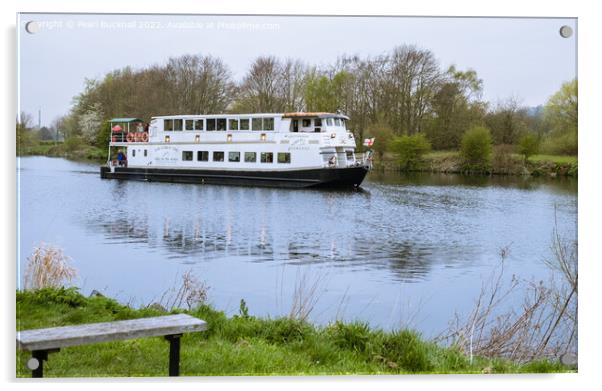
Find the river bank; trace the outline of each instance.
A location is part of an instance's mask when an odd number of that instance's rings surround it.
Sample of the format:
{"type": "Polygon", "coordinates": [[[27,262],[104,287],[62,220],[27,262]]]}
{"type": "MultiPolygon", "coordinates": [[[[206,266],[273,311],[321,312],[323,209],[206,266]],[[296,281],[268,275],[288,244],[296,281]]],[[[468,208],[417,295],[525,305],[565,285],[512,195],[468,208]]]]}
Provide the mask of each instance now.
{"type": "MultiPolygon", "coordinates": [[[[451,373],[455,374],[567,372],[571,370],[556,362],[538,361],[520,364],[501,359],[474,358],[473,363],[457,349],[442,347],[421,338],[419,334],[409,330],[387,332],[369,328],[366,324],[336,322],[322,328],[300,320],[285,318],[261,318],[249,315],[246,307],[241,303],[240,314],[230,317],[206,304],[191,310],[175,310],[170,313],[186,313],[209,322],[207,332],[190,334],[183,337],[181,371],[182,376],[259,375],[327,375],[362,374],[451,373]]],[[[159,337],[68,348],[50,356],[44,373],[48,377],[164,376],[168,344],[159,337]]],[[[46,289],[16,292],[17,329],[19,330],[138,318],[163,315],[167,313],[157,306],[136,309],[100,295],[85,297],[74,288],[46,289]]],[[[29,354],[17,351],[17,377],[30,377],[25,365],[29,354]]]]}
{"type": "Polygon", "coordinates": [[[17,150],[17,156],[37,156],[60,157],[78,161],[85,160],[97,162],[102,162],[107,160],[107,150],[83,143],[58,143],[50,141],[44,141],[36,144],[25,146],[20,146],[17,150]]]}
{"type": "MultiPolygon", "coordinates": [[[[553,178],[558,177],[578,177],[578,164],[576,156],[551,155],[534,155],[526,161],[520,155],[508,153],[495,155],[494,154],[489,170],[476,174],[489,175],[505,175],[547,177],[553,178]]],[[[462,168],[462,160],[458,151],[435,151],[424,155],[420,166],[408,171],[417,172],[441,173],[450,174],[467,174],[462,168]]],[[[394,155],[390,153],[385,153],[382,159],[375,158],[374,169],[388,172],[398,172],[403,171],[394,155]]]]}

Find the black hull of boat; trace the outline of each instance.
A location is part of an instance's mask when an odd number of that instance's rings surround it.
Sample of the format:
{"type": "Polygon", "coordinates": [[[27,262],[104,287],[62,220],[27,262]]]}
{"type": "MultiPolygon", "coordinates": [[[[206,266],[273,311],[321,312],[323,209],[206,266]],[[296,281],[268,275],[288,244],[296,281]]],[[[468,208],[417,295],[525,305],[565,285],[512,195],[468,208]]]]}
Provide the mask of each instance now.
{"type": "Polygon", "coordinates": [[[368,168],[363,166],[343,168],[331,168],[284,171],[241,171],[219,170],[154,168],[116,167],[113,173],[108,166],[100,166],[101,179],[115,179],[183,183],[231,185],[296,188],[319,187],[344,188],[354,188],[359,187],[368,172],[368,168]]]}

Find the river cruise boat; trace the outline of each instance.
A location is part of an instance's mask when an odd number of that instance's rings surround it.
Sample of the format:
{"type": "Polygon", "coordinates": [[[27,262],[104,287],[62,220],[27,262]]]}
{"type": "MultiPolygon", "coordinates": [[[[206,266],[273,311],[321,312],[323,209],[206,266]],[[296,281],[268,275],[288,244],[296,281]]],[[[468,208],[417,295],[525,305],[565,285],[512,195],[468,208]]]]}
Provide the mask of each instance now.
{"type": "Polygon", "coordinates": [[[300,188],[320,186],[325,187],[359,187],[370,168],[370,154],[355,154],[356,143],[353,134],[346,128],[347,116],[335,113],[313,112],[296,112],[275,114],[235,114],[156,116],[147,124],[137,118],[116,118],[110,121],[111,133],[108,162],[99,169],[101,177],[107,179],[122,179],[209,184],[227,184],[300,188]]]}

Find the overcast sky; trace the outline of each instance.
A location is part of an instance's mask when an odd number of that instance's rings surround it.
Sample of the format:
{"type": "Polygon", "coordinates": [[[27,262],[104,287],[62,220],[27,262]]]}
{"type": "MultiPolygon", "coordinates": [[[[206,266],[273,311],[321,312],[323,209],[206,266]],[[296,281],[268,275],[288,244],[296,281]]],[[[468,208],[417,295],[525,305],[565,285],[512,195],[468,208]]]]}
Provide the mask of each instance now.
{"type": "Polygon", "coordinates": [[[34,115],[36,125],[38,109],[42,109],[42,125],[49,125],[53,119],[68,112],[73,97],[82,91],[85,78],[100,78],[109,71],[127,66],[138,68],[165,63],[169,57],[187,54],[208,54],[222,58],[232,71],[235,79],[240,80],[255,57],[262,55],[298,58],[310,64],[321,65],[332,64],[341,54],[371,56],[387,53],[397,45],[412,44],[433,51],[443,69],[452,64],[462,69],[473,68],[484,81],[483,98],[494,103],[511,96],[518,97],[522,104],[532,106],[543,104],[564,82],[576,77],[576,34],[566,40],[558,33],[561,26],[568,25],[576,31],[576,19],[443,18],[393,17],[273,17],[109,15],[59,15],[25,14],[20,16],[18,37],[19,65],[20,109],[34,115]],[[34,35],[24,31],[27,21],[39,21],[39,29],[34,35]]]}

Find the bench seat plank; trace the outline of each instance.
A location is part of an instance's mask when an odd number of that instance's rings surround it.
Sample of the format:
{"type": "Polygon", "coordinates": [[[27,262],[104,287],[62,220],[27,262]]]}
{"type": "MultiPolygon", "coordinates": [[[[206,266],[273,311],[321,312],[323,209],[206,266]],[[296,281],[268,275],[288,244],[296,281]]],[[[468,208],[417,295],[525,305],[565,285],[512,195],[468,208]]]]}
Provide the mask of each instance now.
{"type": "Polygon", "coordinates": [[[206,321],[185,314],[172,315],[138,319],[69,326],[21,331],[17,331],[17,347],[22,350],[30,351],[58,349],[65,347],[112,341],[146,337],[161,336],[203,331],[207,328],[206,321]]]}

